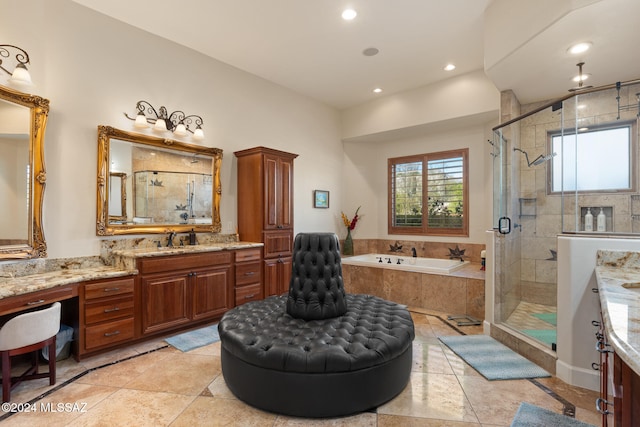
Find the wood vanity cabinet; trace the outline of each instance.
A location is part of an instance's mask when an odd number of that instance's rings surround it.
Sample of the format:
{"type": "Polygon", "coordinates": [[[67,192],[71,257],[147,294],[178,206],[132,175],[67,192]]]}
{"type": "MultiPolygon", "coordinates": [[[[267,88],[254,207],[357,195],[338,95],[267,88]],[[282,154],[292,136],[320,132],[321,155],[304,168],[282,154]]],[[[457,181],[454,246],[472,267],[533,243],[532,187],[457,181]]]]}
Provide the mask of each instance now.
{"type": "Polygon", "coordinates": [[[234,293],[232,275],[233,252],[224,251],[164,257],[144,258],[138,259],[138,268],[140,272],[141,334],[148,335],[220,317],[228,310],[234,306],[234,293]]]}
{"type": "Polygon", "coordinates": [[[251,301],[259,300],[263,298],[262,274],[262,257],[260,248],[254,248],[235,251],[235,305],[237,306],[245,303],[251,301]]]}
{"type": "Polygon", "coordinates": [[[256,147],[233,153],[237,156],[238,170],[238,232],[242,241],[264,242],[263,265],[264,297],[285,292],[289,286],[293,238],[293,162],[298,155],[264,147],[256,147]]]}
{"type": "Polygon", "coordinates": [[[79,317],[78,356],[108,348],[118,344],[132,340],[135,336],[135,300],[134,296],[135,284],[134,276],[86,282],[79,285],[79,299],[80,309],[79,317]]]}

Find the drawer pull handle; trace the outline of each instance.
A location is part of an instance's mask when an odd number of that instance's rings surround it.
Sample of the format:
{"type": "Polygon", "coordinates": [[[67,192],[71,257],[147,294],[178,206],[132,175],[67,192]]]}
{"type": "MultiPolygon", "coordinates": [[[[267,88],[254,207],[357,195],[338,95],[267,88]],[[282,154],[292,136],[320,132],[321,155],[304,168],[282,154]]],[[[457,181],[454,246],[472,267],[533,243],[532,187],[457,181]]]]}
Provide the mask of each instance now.
{"type": "Polygon", "coordinates": [[[113,288],[104,288],[104,292],[110,292],[119,291],[120,289],[119,287],[115,287],[113,288]]]}
{"type": "Polygon", "coordinates": [[[255,273],[256,272],[245,272],[245,276],[253,276],[255,273]]]}
{"type": "Polygon", "coordinates": [[[591,366],[593,370],[599,371],[600,369],[600,364],[599,364],[595,362],[591,364],[591,366]]]}
{"type": "Polygon", "coordinates": [[[602,409],[602,405],[603,403],[608,406],[608,405],[612,405],[613,406],[611,403],[606,400],[602,398],[597,398],[596,401],[596,408],[597,412],[603,415],[607,415],[611,413],[606,409],[602,409]]]}
{"type": "Polygon", "coordinates": [[[255,294],[249,294],[251,295],[247,295],[243,298],[247,299],[250,299],[255,297],[255,294]]]}
{"type": "Polygon", "coordinates": [[[115,306],[117,307],[115,307],[108,309],[104,309],[104,313],[107,313],[119,311],[119,307],[115,306]]]}
{"type": "Polygon", "coordinates": [[[600,327],[600,322],[595,320],[594,320],[590,323],[592,323],[592,325],[596,327],[600,327]]]}
{"type": "Polygon", "coordinates": [[[30,306],[33,305],[40,304],[46,301],[43,299],[39,299],[39,300],[26,303],[26,305],[30,306]]]}
{"type": "Polygon", "coordinates": [[[610,345],[600,341],[598,341],[595,346],[596,350],[600,353],[613,353],[613,351],[612,350],[608,350],[605,348],[610,346],[610,345]]]}
{"type": "Polygon", "coordinates": [[[113,336],[118,335],[121,333],[119,332],[121,331],[117,330],[113,332],[109,332],[105,333],[104,334],[105,337],[109,337],[113,336]]]}

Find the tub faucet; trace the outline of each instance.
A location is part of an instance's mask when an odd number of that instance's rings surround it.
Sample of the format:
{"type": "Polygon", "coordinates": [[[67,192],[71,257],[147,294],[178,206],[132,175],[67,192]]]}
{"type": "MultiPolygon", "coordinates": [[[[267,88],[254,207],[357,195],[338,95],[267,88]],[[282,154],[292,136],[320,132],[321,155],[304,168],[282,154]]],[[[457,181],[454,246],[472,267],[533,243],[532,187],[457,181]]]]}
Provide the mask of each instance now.
{"type": "Polygon", "coordinates": [[[170,232],[168,238],[167,247],[173,247],[173,238],[175,237],[176,233],[174,232],[170,232]]]}
{"type": "Polygon", "coordinates": [[[387,261],[387,263],[391,264],[392,263],[391,258],[385,258],[387,261]]]}
{"type": "Polygon", "coordinates": [[[400,265],[401,263],[402,261],[403,263],[404,259],[400,258],[397,259],[397,264],[400,265]]]}
{"type": "Polygon", "coordinates": [[[413,257],[415,257],[413,258],[417,257],[417,255],[416,248],[414,247],[411,248],[412,256],[413,257]]]}
{"type": "Polygon", "coordinates": [[[376,258],[380,264],[381,263],[384,261],[382,261],[382,257],[376,257],[376,258]]]}

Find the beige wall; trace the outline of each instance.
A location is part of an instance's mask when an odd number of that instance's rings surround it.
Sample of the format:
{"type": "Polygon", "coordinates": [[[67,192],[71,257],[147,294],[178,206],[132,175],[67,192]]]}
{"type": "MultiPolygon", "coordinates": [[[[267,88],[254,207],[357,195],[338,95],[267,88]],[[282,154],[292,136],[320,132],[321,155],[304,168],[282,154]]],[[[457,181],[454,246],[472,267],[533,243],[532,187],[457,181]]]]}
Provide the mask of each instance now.
{"type": "Polygon", "coordinates": [[[0,0],[0,41],[21,46],[30,53],[30,71],[36,86],[35,93],[51,100],[51,109],[46,136],[47,183],[44,206],[44,225],[50,258],[96,255],[100,253],[100,240],[95,233],[97,138],[97,125],[102,124],[133,131],[133,123],[124,117],[123,112],[134,114],[136,101],[146,100],[155,106],[165,105],[170,111],[177,109],[203,116],[206,139],[202,145],[223,148],[221,213],[223,232],[235,232],[237,195],[235,151],[259,145],[300,154],[295,163],[296,231],[335,230],[335,218],[339,216],[342,182],[342,155],[339,114],[336,110],[277,85],[87,9],[69,0],[0,0]],[[331,190],[331,209],[312,209],[312,194],[314,189],[331,190]]]}

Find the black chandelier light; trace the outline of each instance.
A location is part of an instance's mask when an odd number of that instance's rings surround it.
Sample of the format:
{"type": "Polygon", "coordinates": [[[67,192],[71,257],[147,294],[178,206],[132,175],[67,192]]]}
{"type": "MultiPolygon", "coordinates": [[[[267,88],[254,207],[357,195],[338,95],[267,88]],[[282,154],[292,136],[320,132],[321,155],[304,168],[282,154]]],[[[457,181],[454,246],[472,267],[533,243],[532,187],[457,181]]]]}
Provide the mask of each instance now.
{"type": "Polygon", "coordinates": [[[29,88],[33,87],[31,77],[27,69],[26,64],[29,64],[29,54],[23,49],[14,45],[2,44],[0,47],[0,69],[11,76],[8,80],[9,83],[20,88],[29,88]],[[2,65],[4,58],[9,58],[14,56],[17,63],[13,71],[10,71],[2,65]]]}
{"type": "Polygon", "coordinates": [[[135,118],[131,117],[126,113],[124,113],[127,118],[135,121],[134,126],[138,128],[145,128],[153,124],[153,130],[160,133],[170,131],[175,135],[180,136],[185,136],[191,133],[194,140],[200,141],[204,139],[204,133],[202,129],[203,121],[202,117],[195,115],[186,115],[183,111],[177,110],[169,114],[165,106],[161,106],[157,111],[148,101],[141,100],[136,103],[137,114],[135,118]]]}

